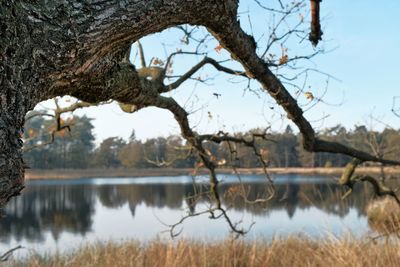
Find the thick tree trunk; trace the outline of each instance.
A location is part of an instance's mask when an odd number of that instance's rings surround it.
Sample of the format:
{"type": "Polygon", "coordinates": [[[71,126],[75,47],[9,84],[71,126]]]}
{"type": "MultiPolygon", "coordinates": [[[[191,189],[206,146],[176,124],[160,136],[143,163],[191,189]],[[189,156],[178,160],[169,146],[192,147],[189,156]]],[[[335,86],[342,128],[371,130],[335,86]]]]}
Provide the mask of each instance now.
{"type": "Polygon", "coordinates": [[[23,96],[17,92],[17,87],[12,90],[7,90],[9,94],[2,91],[0,96],[1,98],[0,134],[0,206],[3,206],[8,199],[14,195],[18,195],[23,187],[23,180],[24,168],[21,153],[22,141],[19,139],[22,133],[25,111],[24,105],[18,104],[22,102],[23,96]]]}
{"type": "Polygon", "coordinates": [[[5,0],[0,2],[0,88],[1,106],[0,129],[0,205],[4,204],[11,196],[18,194],[23,187],[23,178],[24,170],[21,152],[21,142],[20,137],[23,126],[25,114],[39,102],[56,96],[73,95],[85,100],[94,102],[111,99],[122,101],[133,98],[137,104],[149,105],[149,98],[154,97],[154,91],[147,90],[151,93],[142,94],[153,85],[140,80],[134,67],[121,64],[121,60],[131,43],[144,36],[178,24],[188,24],[204,25],[228,15],[234,15],[237,7],[237,0],[213,0],[209,1],[195,0],[131,0],[89,1],[67,0],[48,1],[42,0],[30,1],[5,0]]]}

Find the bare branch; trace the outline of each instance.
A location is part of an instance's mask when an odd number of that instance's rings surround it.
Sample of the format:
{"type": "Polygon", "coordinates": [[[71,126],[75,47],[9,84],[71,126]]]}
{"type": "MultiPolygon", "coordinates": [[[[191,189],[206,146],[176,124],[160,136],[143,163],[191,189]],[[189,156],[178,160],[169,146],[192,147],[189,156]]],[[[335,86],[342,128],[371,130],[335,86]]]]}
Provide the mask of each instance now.
{"type": "Polygon", "coordinates": [[[27,113],[29,114],[25,117],[25,121],[31,120],[32,119],[36,117],[42,117],[46,116],[54,118],[55,117],[54,115],[42,112],[30,112],[32,113],[27,113]]]}
{"type": "Polygon", "coordinates": [[[179,55],[206,55],[203,53],[195,52],[191,52],[178,50],[178,51],[171,53],[167,58],[165,65],[165,73],[167,70],[168,67],[169,69],[171,61],[174,56],[179,55]]]}
{"type": "MultiPolygon", "coordinates": [[[[137,41],[136,43],[137,45],[141,66],[143,68],[147,67],[147,66],[144,53],[143,48],[140,41],[137,41]]],[[[151,65],[151,62],[150,63],[151,65]]]]}
{"type": "MultiPolygon", "coordinates": [[[[378,162],[389,165],[400,165],[400,162],[395,160],[390,160],[377,157],[366,152],[361,151],[345,145],[335,142],[327,141],[319,139],[314,137],[315,138],[315,142],[312,152],[326,152],[339,154],[343,154],[357,158],[363,161],[367,161],[378,162]]],[[[307,137],[310,138],[310,136],[307,137]]]]}
{"type": "Polygon", "coordinates": [[[221,65],[215,60],[211,58],[207,57],[205,57],[205,58],[194,66],[188,71],[184,74],[176,81],[171,84],[165,86],[163,92],[167,92],[173,90],[177,88],[184,82],[205,65],[207,64],[211,64],[213,66],[218,70],[229,74],[241,76],[249,78],[247,74],[241,71],[232,70],[232,69],[225,67],[221,65]]]}
{"type": "Polygon", "coordinates": [[[19,246],[13,248],[9,250],[2,255],[0,257],[0,261],[3,262],[7,261],[10,257],[11,255],[12,257],[12,253],[17,250],[23,248],[23,247],[19,245],[19,246]]]}
{"type": "Polygon", "coordinates": [[[392,105],[392,109],[391,109],[393,113],[395,116],[400,117],[400,107],[396,105],[398,104],[396,103],[399,98],[400,100],[400,96],[394,96],[393,99],[392,105]]]}
{"type": "Polygon", "coordinates": [[[295,33],[300,33],[304,31],[299,31],[298,29],[303,23],[303,19],[302,19],[291,29],[290,29],[283,34],[278,37],[277,32],[280,27],[283,23],[285,23],[289,16],[290,16],[299,11],[299,10],[302,6],[301,3],[295,3],[287,10],[285,10],[281,12],[278,12],[283,14],[275,25],[273,25],[268,39],[267,45],[264,51],[261,56],[261,58],[265,58],[266,54],[270,51],[271,47],[276,43],[290,36],[295,33]]]}
{"type": "Polygon", "coordinates": [[[308,60],[312,58],[321,53],[321,51],[317,51],[309,55],[299,56],[297,56],[289,58],[283,62],[279,62],[279,60],[271,61],[273,60],[268,60],[267,63],[270,67],[279,67],[284,65],[289,66],[289,63],[296,61],[296,62],[303,59],[307,59],[308,60]]]}
{"type": "Polygon", "coordinates": [[[367,175],[354,175],[356,169],[358,165],[362,163],[362,161],[358,159],[353,159],[347,164],[343,173],[339,181],[340,185],[345,185],[349,187],[349,190],[341,197],[344,199],[352,193],[354,185],[358,182],[367,182],[371,184],[373,188],[375,194],[380,197],[388,195],[394,198],[400,206],[400,200],[396,194],[394,190],[391,189],[385,185],[383,180],[378,180],[371,176],[367,175]]]}
{"type": "MultiPolygon", "coordinates": [[[[179,160],[184,160],[189,158],[193,152],[191,147],[186,149],[187,150],[186,154],[177,156],[170,159],[166,161],[166,160],[162,158],[161,161],[157,156],[155,160],[153,160],[149,159],[147,155],[146,150],[144,150],[144,157],[145,161],[158,167],[168,167],[172,165],[179,160]]],[[[182,150],[181,148],[177,148],[177,150],[182,150]]]]}
{"type": "Polygon", "coordinates": [[[220,43],[230,51],[233,57],[238,59],[245,68],[247,73],[259,81],[264,89],[276,100],[278,104],[284,108],[289,117],[298,127],[303,137],[303,145],[306,150],[312,152],[322,152],[339,153],[358,158],[363,161],[371,161],[384,163],[390,165],[400,165],[399,161],[388,160],[379,158],[362,151],[334,142],[325,141],[317,138],[314,130],[308,120],[303,116],[303,112],[296,101],[273,73],[269,70],[268,66],[256,53],[256,47],[253,38],[247,35],[241,28],[237,20],[224,23],[229,25],[229,31],[223,31],[216,27],[209,27],[213,32],[214,36],[218,39],[220,43]]]}
{"type": "Polygon", "coordinates": [[[28,147],[25,146],[23,149],[24,152],[30,151],[37,148],[44,147],[50,144],[54,143],[55,139],[56,133],[66,130],[70,133],[71,131],[71,127],[74,123],[64,124],[61,118],[62,114],[75,111],[75,110],[87,107],[96,106],[96,105],[109,103],[111,102],[94,103],[90,103],[82,101],[78,101],[66,107],[60,107],[57,97],[53,100],[56,107],[52,112],[55,114],[42,113],[44,112],[29,114],[25,120],[29,120],[39,116],[48,116],[54,118],[55,127],[47,135],[51,137],[47,141],[38,143],[28,147]]]}
{"type": "Polygon", "coordinates": [[[254,0],[258,5],[259,6],[264,9],[268,11],[276,13],[280,13],[284,14],[285,13],[284,6],[280,0],[278,0],[278,1],[280,5],[281,9],[277,9],[268,7],[266,5],[262,4],[260,0],[254,0]]]}

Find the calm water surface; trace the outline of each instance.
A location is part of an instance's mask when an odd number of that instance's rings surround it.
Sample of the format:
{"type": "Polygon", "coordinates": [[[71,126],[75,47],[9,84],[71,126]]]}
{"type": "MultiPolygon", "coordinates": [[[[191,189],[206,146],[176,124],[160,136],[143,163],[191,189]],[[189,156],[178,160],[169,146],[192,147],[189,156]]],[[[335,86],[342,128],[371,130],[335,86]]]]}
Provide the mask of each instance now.
{"type": "MultiPolygon", "coordinates": [[[[198,190],[206,190],[207,177],[197,177],[195,188],[191,176],[171,177],[121,178],[109,178],[66,180],[44,180],[28,182],[22,196],[13,199],[3,211],[3,216],[0,220],[0,252],[17,245],[25,246],[25,251],[47,252],[57,249],[64,251],[89,241],[97,241],[134,239],[145,241],[161,238],[170,238],[167,225],[175,223],[189,211],[194,212],[204,210],[207,204],[205,200],[200,200],[195,205],[188,199],[198,190]]],[[[277,196],[266,204],[258,205],[245,204],[238,197],[234,200],[225,196],[224,204],[232,206],[228,212],[233,221],[242,222],[241,226],[246,228],[255,223],[246,238],[250,239],[261,238],[270,239],[275,236],[285,236],[299,233],[316,238],[331,235],[339,236],[347,234],[358,236],[370,233],[365,213],[369,192],[363,185],[355,189],[355,193],[345,201],[339,200],[344,188],[335,185],[331,179],[319,176],[279,175],[275,178],[277,196]]],[[[222,239],[230,235],[225,220],[211,220],[205,215],[188,219],[182,226],[182,232],[179,238],[222,239]]],[[[244,175],[241,180],[249,191],[249,199],[265,194],[265,181],[263,177],[254,175],[244,175]]],[[[220,191],[223,196],[238,184],[237,176],[221,175],[220,191]]]]}

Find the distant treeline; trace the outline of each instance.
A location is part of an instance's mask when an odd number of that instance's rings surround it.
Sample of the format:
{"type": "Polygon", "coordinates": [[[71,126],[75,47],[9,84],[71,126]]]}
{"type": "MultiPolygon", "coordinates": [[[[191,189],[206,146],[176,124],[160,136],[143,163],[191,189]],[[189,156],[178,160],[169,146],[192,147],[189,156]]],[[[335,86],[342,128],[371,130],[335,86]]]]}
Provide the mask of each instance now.
{"type": "MultiPolygon", "coordinates": [[[[166,138],[162,137],[148,139],[144,141],[136,139],[134,131],[127,142],[119,137],[106,138],[97,148],[94,144],[93,126],[90,118],[76,116],[64,123],[71,124],[70,131],[66,128],[62,131],[56,133],[54,141],[48,144],[52,139],[50,133],[55,126],[53,121],[39,116],[26,121],[24,137],[26,151],[24,156],[28,167],[39,169],[66,168],[117,168],[121,167],[132,168],[145,168],[159,166],[166,166],[178,168],[190,168],[196,165],[198,158],[190,154],[186,143],[181,137],[173,135],[166,138]]],[[[340,154],[318,153],[308,153],[302,148],[300,135],[293,132],[289,125],[282,133],[275,132],[269,133],[266,140],[260,140],[255,149],[262,152],[264,160],[268,162],[270,167],[337,167],[345,165],[348,161],[348,157],[340,154]]],[[[346,144],[377,155],[392,159],[398,159],[400,154],[400,130],[385,129],[381,132],[370,131],[364,126],[355,126],[353,130],[349,130],[339,125],[334,127],[324,129],[317,134],[322,138],[346,144]]],[[[227,167],[231,165],[244,168],[261,167],[261,162],[255,154],[253,149],[239,145],[235,146],[236,156],[231,153],[232,148],[226,143],[207,143],[205,145],[209,153],[220,162],[226,162],[227,167]]],[[[255,129],[250,131],[234,133],[235,137],[250,138],[253,132],[261,132],[261,129],[255,129]]]]}

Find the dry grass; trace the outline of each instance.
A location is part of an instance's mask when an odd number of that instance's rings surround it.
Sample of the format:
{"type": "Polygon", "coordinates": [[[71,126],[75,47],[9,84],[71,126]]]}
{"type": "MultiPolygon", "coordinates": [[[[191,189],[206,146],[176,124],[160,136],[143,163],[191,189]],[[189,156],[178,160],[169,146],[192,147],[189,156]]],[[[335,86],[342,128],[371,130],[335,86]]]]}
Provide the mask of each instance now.
{"type": "Polygon", "coordinates": [[[379,232],[386,233],[400,233],[400,207],[392,197],[386,197],[370,201],[366,209],[368,220],[370,227],[379,232]]]}
{"type": "Polygon", "coordinates": [[[126,266],[161,266],[165,267],[214,266],[336,266],[344,267],[349,266],[400,266],[400,244],[388,244],[382,243],[376,244],[371,242],[356,240],[340,240],[318,241],[294,237],[283,240],[276,240],[269,244],[258,242],[247,243],[242,241],[222,241],[214,243],[207,243],[195,241],[181,241],[174,243],[156,241],[146,244],[141,244],[137,242],[113,243],[99,243],[80,248],[76,253],[65,255],[58,254],[44,257],[37,255],[33,255],[24,262],[8,262],[13,266],[126,266]]]}

